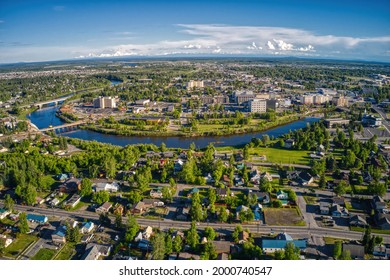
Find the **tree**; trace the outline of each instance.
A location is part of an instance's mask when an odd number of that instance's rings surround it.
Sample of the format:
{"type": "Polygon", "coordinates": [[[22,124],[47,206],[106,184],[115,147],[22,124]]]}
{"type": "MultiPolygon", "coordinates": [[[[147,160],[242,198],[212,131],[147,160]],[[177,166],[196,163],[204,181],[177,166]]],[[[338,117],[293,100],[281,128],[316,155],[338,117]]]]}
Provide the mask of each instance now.
{"type": "Polygon", "coordinates": [[[297,199],[297,196],[294,190],[290,189],[286,192],[288,192],[288,197],[290,201],[294,201],[294,203],[297,199]]]}
{"type": "Polygon", "coordinates": [[[281,201],[277,199],[278,200],[275,200],[272,202],[272,206],[275,208],[281,208],[283,205],[281,201]]]}
{"type": "Polygon", "coordinates": [[[194,192],[192,196],[192,205],[190,210],[190,214],[193,221],[199,221],[203,220],[204,216],[202,206],[200,203],[199,193],[198,192],[194,192]]]}
{"type": "Polygon", "coordinates": [[[109,219],[108,213],[101,213],[99,216],[99,223],[103,225],[110,226],[111,222],[110,217],[109,219]]]}
{"type": "Polygon", "coordinates": [[[211,213],[215,213],[215,208],[214,204],[215,204],[217,198],[215,189],[211,188],[208,189],[208,194],[209,208],[211,213]]]}
{"type": "Polygon", "coordinates": [[[276,252],[275,250],[274,256],[275,260],[284,260],[285,256],[284,251],[282,250],[277,250],[276,252]]]}
{"type": "Polygon", "coordinates": [[[19,223],[18,225],[20,233],[24,234],[28,232],[29,232],[29,228],[27,220],[27,216],[26,213],[22,212],[19,216],[19,223]]]}
{"type": "Polygon", "coordinates": [[[374,195],[378,195],[382,197],[385,195],[387,190],[386,185],[378,182],[371,182],[368,187],[368,191],[369,193],[374,195]]]}
{"type": "Polygon", "coordinates": [[[199,243],[199,237],[198,233],[196,229],[195,223],[194,220],[191,224],[191,228],[187,231],[186,237],[186,241],[187,245],[189,245],[192,250],[196,250],[199,243]]]}
{"type": "Polygon", "coordinates": [[[5,195],[4,206],[5,208],[10,211],[13,211],[15,202],[14,201],[9,194],[7,194],[5,195]]]}
{"type": "Polygon", "coordinates": [[[235,229],[232,234],[232,237],[234,241],[235,242],[237,243],[239,241],[238,238],[241,231],[242,233],[243,229],[241,225],[237,225],[235,228],[235,229]]]}
{"type": "Polygon", "coordinates": [[[0,256],[2,256],[4,252],[5,246],[5,240],[4,238],[0,238],[0,256]]]}
{"type": "Polygon", "coordinates": [[[109,201],[110,196],[108,192],[104,190],[102,191],[100,191],[93,194],[93,201],[94,201],[99,204],[101,204],[105,202],[109,201]]]}
{"type": "Polygon", "coordinates": [[[345,194],[347,190],[348,187],[349,189],[349,186],[347,182],[343,180],[339,182],[339,184],[334,187],[334,190],[335,194],[340,196],[341,195],[345,194]]]}
{"type": "Polygon", "coordinates": [[[324,172],[323,174],[321,174],[319,182],[319,188],[321,189],[325,189],[326,185],[326,180],[324,172]]]}
{"type": "Polygon", "coordinates": [[[205,229],[204,236],[207,238],[208,242],[214,240],[216,236],[216,234],[213,228],[211,227],[206,227],[205,229]]]}
{"type": "Polygon", "coordinates": [[[247,145],[246,145],[243,150],[243,156],[245,160],[248,160],[249,158],[249,149],[247,145]]]}
{"type": "Polygon", "coordinates": [[[173,241],[173,251],[177,253],[181,252],[182,248],[182,238],[178,235],[176,235],[173,241]]]}
{"type": "Polygon", "coordinates": [[[129,215],[128,217],[127,228],[126,232],[125,237],[126,242],[132,242],[139,230],[139,225],[134,216],[129,215]]]}
{"type": "Polygon", "coordinates": [[[172,202],[174,193],[174,189],[171,188],[167,186],[163,186],[162,189],[162,194],[163,198],[167,201],[172,202]]]}
{"type": "Polygon", "coordinates": [[[248,222],[253,220],[254,218],[254,214],[250,208],[246,209],[248,210],[244,210],[240,211],[239,216],[239,217],[242,223],[243,222],[248,222]]]}
{"type": "Polygon", "coordinates": [[[348,250],[345,251],[344,250],[339,258],[341,260],[352,260],[350,253],[350,251],[348,250]]]}
{"type": "Polygon", "coordinates": [[[166,145],[163,141],[160,146],[160,150],[161,152],[165,152],[167,149],[166,145]]]}
{"type": "Polygon", "coordinates": [[[342,242],[340,241],[336,241],[334,244],[334,248],[333,255],[334,259],[339,259],[342,254],[342,242]]]}
{"type": "Polygon", "coordinates": [[[216,251],[216,249],[213,243],[209,242],[207,242],[204,246],[200,257],[202,261],[203,260],[214,260],[216,259],[218,255],[216,251]]]}
{"type": "Polygon", "coordinates": [[[300,258],[300,249],[297,247],[295,247],[294,243],[290,242],[288,242],[285,247],[284,258],[286,260],[299,260],[300,258]]]}
{"type": "Polygon", "coordinates": [[[122,216],[119,214],[118,213],[115,217],[115,227],[118,229],[122,229],[123,225],[122,216]]]}
{"type": "Polygon", "coordinates": [[[220,207],[218,213],[218,221],[222,222],[226,222],[228,219],[228,215],[227,211],[224,207],[220,207]]]}
{"type": "Polygon", "coordinates": [[[165,233],[161,232],[156,234],[151,238],[151,242],[153,249],[151,255],[152,253],[152,259],[155,260],[163,260],[165,255],[165,241],[164,234],[165,233]]]}
{"type": "Polygon", "coordinates": [[[85,197],[89,196],[93,193],[92,186],[92,181],[87,178],[83,178],[81,181],[80,191],[80,195],[85,197]]]}
{"type": "Polygon", "coordinates": [[[172,253],[173,249],[173,243],[172,238],[170,234],[171,233],[167,233],[165,236],[165,254],[168,255],[172,253]]]}
{"type": "Polygon", "coordinates": [[[256,195],[257,194],[254,194],[248,193],[247,200],[247,205],[250,206],[256,205],[258,201],[258,199],[256,195]]]}

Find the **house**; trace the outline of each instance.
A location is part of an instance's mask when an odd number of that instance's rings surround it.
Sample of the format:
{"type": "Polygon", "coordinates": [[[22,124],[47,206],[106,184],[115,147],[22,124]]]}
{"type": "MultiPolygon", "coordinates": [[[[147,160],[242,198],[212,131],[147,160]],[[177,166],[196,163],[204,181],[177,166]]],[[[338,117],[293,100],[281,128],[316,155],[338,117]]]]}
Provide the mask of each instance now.
{"type": "Polygon", "coordinates": [[[145,239],[141,239],[138,243],[138,249],[146,251],[151,251],[153,250],[152,245],[150,241],[145,239]]]}
{"type": "Polygon", "coordinates": [[[295,142],[295,140],[293,139],[289,139],[285,140],[285,142],[284,147],[290,149],[294,146],[295,142]]]}
{"type": "Polygon", "coordinates": [[[162,188],[158,188],[156,189],[152,189],[149,194],[151,198],[162,198],[163,196],[161,189],[162,188]]]}
{"type": "Polygon", "coordinates": [[[269,238],[263,238],[261,242],[262,249],[264,253],[273,253],[276,251],[280,250],[284,250],[287,244],[287,243],[291,242],[292,243],[301,250],[307,249],[306,248],[306,241],[305,239],[301,240],[294,240],[291,236],[286,233],[281,233],[276,236],[276,237],[271,239],[269,238]]]}
{"type": "Polygon", "coordinates": [[[283,200],[287,200],[288,198],[288,194],[282,190],[280,190],[276,193],[277,199],[283,200]]]}
{"type": "Polygon", "coordinates": [[[113,212],[115,215],[119,215],[122,216],[124,211],[124,208],[122,204],[117,203],[114,208],[113,212]]]}
{"type": "Polygon", "coordinates": [[[248,189],[246,193],[248,195],[246,196],[253,195],[253,194],[257,196],[258,203],[259,202],[263,204],[267,204],[270,203],[270,196],[268,192],[253,191],[253,190],[248,189]]]}
{"type": "Polygon", "coordinates": [[[384,230],[390,230],[390,214],[381,213],[377,212],[374,216],[374,220],[377,226],[384,230]]]}
{"type": "Polygon", "coordinates": [[[236,218],[239,219],[239,214],[240,212],[249,210],[249,207],[248,207],[244,205],[239,205],[241,206],[236,207],[236,218]]]}
{"type": "Polygon", "coordinates": [[[208,172],[207,176],[204,177],[206,181],[207,184],[214,183],[215,181],[211,174],[209,173],[208,172]]]}
{"type": "Polygon", "coordinates": [[[227,197],[228,189],[224,188],[218,188],[217,190],[216,188],[216,193],[219,198],[225,198],[227,197]]]}
{"type": "Polygon", "coordinates": [[[181,159],[177,159],[179,160],[175,160],[174,165],[174,173],[181,171],[183,167],[184,163],[181,159]]]}
{"type": "Polygon", "coordinates": [[[86,234],[84,233],[89,233],[94,229],[95,225],[93,222],[84,222],[82,225],[81,229],[81,233],[86,234]]]}
{"type": "Polygon", "coordinates": [[[337,217],[348,216],[349,214],[347,209],[342,207],[339,205],[334,205],[330,208],[330,212],[332,216],[333,217],[337,217]]]}
{"type": "Polygon", "coordinates": [[[314,181],[314,177],[311,176],[308,172],[304,171],[288,171],[287,174],[287,179],[288,179],[298,184],[299,185],[305,186],[309,185],[314,181]]]}
{"type": "Polygon", "coordinates": [[[71,178],[67,180],[64,183],[59,186],[59,190],[64,193],[68,193],[77,192],[79,189],[80,191],[81,181],[81,180],[76,178],[71,178]]]}
{"type": "Polygon", "coordinates": [[[46,200],[42,198],[37,196],[36,199],[36,205],[40,205],[44,203],[46,200]]]}
{"type": "Polygon", "coordinates": [[[179,257],[178,256],[177,260],[200,260],[200,256],[198,255],[186,252],[180,252],[179,257]]]}
{"type": "Polygon", "coordinates": [[[376,256],[386,258],[390,258],[390,247],[386,247],[386,246],[382,244],[374,247],[373,251],[373,255],[376,256]]]}
{"type": "Polygon", "coordinates": [[[85,251],[85,252],[81,258],[81,260],[97,260],[99,257],[104,256],[109,256],[110,253],[112,249],[112,245],[107,245],[92,243],[88,244],[87,245],[85,251]]]}
{"type": "Polygon", "coordinates": [[[134,214],[142,214],[145,210],[146,212],[147,207],[145,206],[144,202],[140,201],[141,202],[136,203],[132,208],[131,212],[134,214]]]}
{"type": "Polygon", "coordinates": [[[355,227],[360,227],[364,228],[368,226],[368,225],[365,219],[361,216],[357,215],[352,215],[354,216],[351,216],[349,221],[349,225],[355,227]]]}
{"type": "Polygon", "coordinates": [[[189,208],[187,208],[179,207],[178,209],[177,207],[176,214],[176,218],[177,220],[186,221],[188,219],[189,215],[189,208]]]}
{"type": "Polygon", "coordinates": [[[111,208],[112,208],[112,204],[108,202],[104,202],[102,205],[95,210],[98,213],[108,213],[111,208]]]}
{"type": "Polygon", "coordinates": [[[383,199],[383,198],[377,195],[374,195],[371,201],[371,207],[376,211],[381,212],[386,208],[386,204],[383,199]]]}
{"type": "Polygon", "coordinates": [[[10,211],[3,208],[0,208],[0,219],[4,219],[5,218],[11,213],[10,211]]]}
{"type": "Polygon", "coordinates": [[[187,197],[190,197],[188,198],[193,197],[191,196],[195,193],[199,193],[199,189],[195,187],[196,188],[193,188],[188,192],[187,197]]]}
{"type": "Polygon", "coordinates": [[[67,201],[65,205],[66,208],[72,208],[76,206],[80,201],[81,200],[81,196],[77,194],[73,194],[67,201]]]}
{"type": "Polygon", "coordinates": [[[49,202],[50,206],[52,207],[57,206],[60,202],[61,201],[57,198],[55,198],[49,202]]]}
{"type": "Polygon", "coordinates": [[[0,240],[1,238],[4,242],[4,248],[7,248],[13,241],[13,239],[9,237],[5,236],[7,235],[0,234],[0,240]]]}
{"type": "Polygon", "coordinates": [[[56,174],[56,179],[60,181],[64,181],[68,179],[69,179],[69,178],[68,174],[62,173],[57,175],[56,174]]]}
{"type": "Polygon", "coordinates": [[[52,242],[58,244],[62,244],[66,243],[66,237],[65,239],[66,233],[66,226],[60,225],[56,230],[51,236],[52,242]]]}
{"type": "Polygon", "coordinates": [[[119,184],[116,182],[111,183],[103,182],[98,182],[100,183],[96,183],[94,187],[95,188],[95,192],[103,191],[113,192],[117,192],[119,189],[119,184]]]}
{"type": "Polygon", "coordinates": [[[267,172],[264,172],[260,174],[260,178],[265,178],[267,181],[272,182],[273,178],[271,174],[267,172]]]}
{"type": "Polygon", "coordinates": [[[241,244],[247,241],[248,241],[248,240],[250,236],[248,232],[246,231],[241,231],[240,233],[239,231],[238,238],[240,244],[241,244]]]}
{"type": "Polygon", "coordinates": [[[40,224],[47,223],[48,219],[48,217],[47,216],[32,214],[27,214],[27,220],[31,222],[40,223],[40,224]]]}
{"type": "Polygon", "coordinates": [[[320,202],[320,213],[323,215],[328,215],[330,210],[330,203],[326,202],[320,202]]]}
{"type": "Polygon", "coordinates": [[[152,207],[162,207],[164,206],[164,202],[160,201],[162,200],[156,199],[143,199],[142,202],[143,202],[145,207],[147,208],[152,207]]]}
{"type": "Polygon", "coordinates": [[[153,228],[151,226],[147,226],[143,232],[142,234],[143,238],[144,239],[149,240],[149,239],[153,233],[153,228]]]}
{"type": "Polygon", "coordinates": [[[346,253],[344,252],[349,251],[352,259],[364,259],[364,246],[359,244],[343,243],[343,253],[346,253]]]}
{"type": "Polygon", "coordinates": [[[345,205],[345,199],[342,197],[340,197],[336,196],[338,197],[333,197],[332,200],[332,205],[346,206],[345,205]]]}

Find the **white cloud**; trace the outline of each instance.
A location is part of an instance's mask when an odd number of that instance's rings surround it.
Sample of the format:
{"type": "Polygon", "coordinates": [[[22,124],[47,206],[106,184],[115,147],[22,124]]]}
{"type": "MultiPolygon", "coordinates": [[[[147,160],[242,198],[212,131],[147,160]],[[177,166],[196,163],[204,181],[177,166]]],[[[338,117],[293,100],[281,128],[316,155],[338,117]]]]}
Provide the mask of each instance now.
{"type": "Polygon", "coordinates": [[[184,48],[187,49],[200,49],[203,47],[199,44],[194,44],[196,45],[189,44],[187,45],[185,45],[184,48]]]}
{"type": "Polygon", "coordinates": [[[267,45],[268,49],[271,50],[275,50],[275,47],[270,40],[269,42],[268,40],[267,45]]]}

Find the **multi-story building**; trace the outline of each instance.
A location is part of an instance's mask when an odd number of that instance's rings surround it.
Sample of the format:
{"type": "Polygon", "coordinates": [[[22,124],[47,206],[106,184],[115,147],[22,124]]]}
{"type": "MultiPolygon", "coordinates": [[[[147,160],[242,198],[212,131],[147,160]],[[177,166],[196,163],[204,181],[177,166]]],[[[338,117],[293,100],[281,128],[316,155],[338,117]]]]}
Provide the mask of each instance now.
{"type": "Polygon", "coordinates": [[[268,99],[270,100],[266,100],[266,108],[274,110],[276,110],[276,109],[278,106],[279,105],[277,100],[275,99],[268,99]]]}
{"type": "Polygon", "coordinates": [[[328,97],[324,95],[318,94],[316,95],[314,95],[313,99],[313,103],[316,104],[322,104],[327,102],[328,101],[328,97]]]}
{"type": "Polygon", "coordinates": [[[255,99],[256,98],[255,94],[251,91],[237,91],[233,93],[233,98],[236,104],[237,103],[239,105],[245,102],[247,102],[255,99]]]}
{"type": "Polygon", "coordinates": [[[301,103],[304,104],[308,105],[313,104],[313,99],[314,101],[313,95],[303,95],[301,98],[301,103]]]}
{"type": "Polygon", "coordinates": [[[105,97],[99,96],[99,97],[94,99],[93,102],[95,108],[116,108],[116,101],[114,97],[105,97]]]}
{"type": "Polygon", "coordinates": [[[250,101],[249,100],[249,104],[250,112],[257,113],[265,113],[267,108],[267,100],[263,99],[255,99],[250,101]]]}
{"type": "Polygon", "coordinates": [[[348,100],[343,96],[336,96],[338,97],[333,97],[332,102],[335,106],[340,107],[344,107],[348,106],[348,100]]]}
{"type": "Polygon", "coordinates": [[[204,86],[204,82],[202,81],[198,81],[190,80],[186,85],[187,89],[199,88],[203,88],[204,86]]]}

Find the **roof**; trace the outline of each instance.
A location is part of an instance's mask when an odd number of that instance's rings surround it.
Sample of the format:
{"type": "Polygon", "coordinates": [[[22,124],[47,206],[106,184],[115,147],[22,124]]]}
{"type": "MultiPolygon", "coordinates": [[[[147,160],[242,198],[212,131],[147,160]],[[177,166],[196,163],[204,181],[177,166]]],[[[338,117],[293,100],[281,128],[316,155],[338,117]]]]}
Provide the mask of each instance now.
{"type": "Polygon", "coordinates": [[[293,241],[293,239],[289,234],[285,233],[282,233],[278,234],[275,238],[276,240],[280,240],[293,241]]]}
{"type": "Polygon", "coordinates": [[[41,223],[45,223],[47,220],[48,219],[47,216],[38,215],[34,214],[27,214],[27,220],[39,222],[41,223]]]}
{"type": "Polygon", "coordinates": [[[350,254],[352,258],[364,258],[364,247],[363,245],[353,244],[343,244],[343,252],[348,251],[350,251],[350,254]]]}
{"type": "Polygon", "coordinates": [[[305,249],[306,247],[306,240],[297,240],[293,241],[283,240],[267,239],[263,239],[262,242],[262,248],[265,249],[269,248],[270,249],[283,249],[286,247],[287,243],[291,242],[297,247],[301,249],[305,249]]]}

